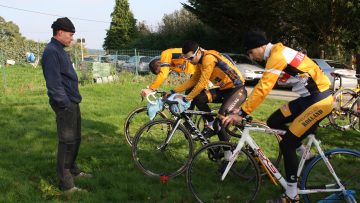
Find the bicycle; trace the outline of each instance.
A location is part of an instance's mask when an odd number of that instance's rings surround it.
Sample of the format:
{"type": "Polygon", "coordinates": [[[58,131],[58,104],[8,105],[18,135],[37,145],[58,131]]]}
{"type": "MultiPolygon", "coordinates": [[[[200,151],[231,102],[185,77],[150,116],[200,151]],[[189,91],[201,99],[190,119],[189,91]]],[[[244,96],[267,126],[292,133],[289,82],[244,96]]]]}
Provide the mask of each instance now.
{"type": "MultiPolygon", "coordinates": [[[[179,175],[185,171],[194,153],[194,140],[198,140],[202,146],[206,145],[210,143],[210,139],[204,136],[190,117],[194,115],[204,115],[217,116],[217,113],[190,110],[186,110],[179,114],[173,112],[171,108],[169,108],[172,114],[176,116],[176,120],[168,119],[162,119],[151,121],[140,128],[135,137],[132,148],[132,153],[133,159],[137,167],[146,175],[156,177],[167,177],[172,178],[179,175]],[[184,128],[183,122],[189,128],[184,128]]],[[[279,152],[279,145],[280,139],[277,135],[268,140],[275,149],[269,147],[269,149],[279,152]]],[[[208,155],[208,159],[216,159],[216,157],[221,156],[217,151],[210,151],[208,155]]],[[[275,163],[279,164],[281,157],[281,152],[272,157],[275,163]]],[[[178,104],[174,101],[164,100],[169,106],[178,104]]],[[[265,125],[254,122],[252,125],[265,125]]]]}
{"type": "Polygon", "coordinates": [[[335,80],[338,79],[340,80],[340,88],[334,92],[333,96],[334,98],[334,110],[329,114],[328,119],[331,125],[336,129],[341,131],[345,131],[351,129],[351,128],[359,132],[360,132],[360,122],[357,108],[360,102],[358,99],[360,95],[360,88],[359,84],[355,89],[348,89],[342,88],[342,77],[350,77],[336,73],[333,74],[335,80]]]}
{"type": "MultiPolygon", "coordinates": [[[[283,188],[287,188],[287,182],[282,176],[277,168],[266,155],[250,135],[250,131],[271,133],[284,134],[286,131],[259,127],[253,127],[247,124],[250,118],[244,118],[245,127],[241,137],[237,145],[226,142],[214,142],[204,146],[196,152],[187,169],[187,183],[190,190],[195,199],[199,202],[213,202],[217,201],[232,202],[254,202],[260,187],[261,182],[260,167],[266,172],[271,181],[275,184],[280,184],[283,188]],[[215,161],[208,161],[207,154],[209,150],[219,149],[230,148],[233,154],[229,162],[219,159],[215,161]]],[[[308,135],[307,149],[301,158],[297,174],[300,180],[299,193],[306,202],[328,202],[332,199],[343,199],[349,202],[356,202],[356,192],[360,191],[360,179],[357,173],[360,167],[360,152],[355,150],[345,149],[335,149],[324,152],[320,146],[320,141],[316,139],[314,135],[308,135]],[[311,160],[305,165],[306,156],[310,151],[312,145],[315,145],[319,155],[311,160]],[[319,161],[324,159],[324,163],[319,161]],[[326,173],[326,168],[330,173],[326,173]],[[332,176],[334,180],[330,180],[332,176]]]]}
{"type": "MultiPolygon", "coordinates": [[[[149,121],[149,117],[147,113],[147,108],[148,107],[144,106],[143,107],[139,107],[130,112],[125,120],[124,125],[124,135],[127,142],[131,147],[137,130],[147,122],[149,121]]],[[[201,116],[197,115],[193,115],[192,119],[196,124],[196,125],[199,129],[203,129],[204,127],[204,120],[201,116]]],[[[164,110],[168,110],[168,106],[166,103],[163,107],[163,109],[156,114],[155,118],[166,118],[170,117],[164,112],[164,110]]],[[[166,92],[159,91],[155,91],[151,93],[146,97],[148,102],[152,102],[149,98],[149,96],[151,96],[155,99],[157,98],[156,95],[160,95],[162,97],[166,92]]],[[[217,106],[213,107],[212,106],[212,110],[217,110],[220,108],[217,106]]]]}
{"type": "Polygon", "coordinates": [[[356,100],[353,104],[350,109],[351,110],[350,113],[349,118],[351,125],[352,128],[358,132],[360,132],[360,86],[358,86],[358,95],[356,100]]]}

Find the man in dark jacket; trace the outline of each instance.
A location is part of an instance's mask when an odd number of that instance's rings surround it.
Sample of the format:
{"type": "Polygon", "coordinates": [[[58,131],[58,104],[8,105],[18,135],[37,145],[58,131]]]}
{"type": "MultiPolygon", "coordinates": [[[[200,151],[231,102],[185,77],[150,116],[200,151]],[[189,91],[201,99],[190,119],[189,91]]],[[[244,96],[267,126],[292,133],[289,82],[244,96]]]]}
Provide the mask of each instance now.
{"type": "Polygon", "coordinates": [[[42,58],[43,73],[45,78],[49,102],[56,115],[57,131],[59,141],[58,143],[57,166],[57,173],[60,179],[60,189],[64,191],[73,192],[82,190],[75,186],[73,176],[84,177],[91,177],[91,175],[80,171],[76,164],[76,160],[78,153],[81,140],[81,115],[79,105],[82,99],[78,87],[78,79],[69,56],[65,51],[64,48],[69,46],[73,39],[75,28],[71,21],[65,17],[63,18],[59,18],[52,24],[53,34],[51,41],[45,48],[42,58]]]}

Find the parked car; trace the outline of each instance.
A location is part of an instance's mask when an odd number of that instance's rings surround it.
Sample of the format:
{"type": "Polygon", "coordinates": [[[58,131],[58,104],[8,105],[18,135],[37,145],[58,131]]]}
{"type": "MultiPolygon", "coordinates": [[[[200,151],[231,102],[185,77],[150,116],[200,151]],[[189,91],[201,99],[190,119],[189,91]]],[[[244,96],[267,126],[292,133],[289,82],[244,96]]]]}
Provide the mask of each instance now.
{"type": "MultiPolygon", "coordinates": [[[[333,60],[321,59],[312,59],[322,70],[330,80],[332,84],[331,83],[331,88],[333,88],[334,83],[336,88],[340,85],[339,79],[335,80],[335,79],[332,75],[332,73],[338,73],[342,75],[345,75],[349,77],[354,77],[355,75],[355,70],[352,70],[351,67],[341,63],[333,60]]],[[[351,88],[355,87],[356,83],[356,79],[354,78],[342,78],[342,85],[347,88],[351,88]]],[[[277,83],[277,87],[286,88],[292,88],[291,83],[296,83],[295,78],[292,77],[288,79],[287,83],[283,83],[279,80],[277,83]],[[291,81],[294,80],[294,82],[291,81]]]]}
{"type": "Polygon", "coordinates": [[[110,56],[106,55],[101,55],[98,57],[98,61],[101,63],[111,63],[111,59],[110,56]]]}
{"type": "Polygon", "coordinates": [[[231,58],[235,63],[237,67],[240,71],[244,78],[246,82],[245,84],[250,84],[248,83],[254,84],[258,82],[262,76],[264,72],[264,67],[261,66],[261,65],[254,61],[250,59],[247,55],[239,54],[223,54],[228,56],[232,57],[231,58]]]}
{"type": "Polygon", "coordinates": [[[313,61],[319,65],[319,66],[325,73],[329,78],[332,83],[332,87],[335,84],[336,89],[340,84],[339,79],[335,80],[333,79],[336,79],[332,76],[332,72],[347,76],[342,78],[342,85],[346,88],[353,88],[356,86],[357,82],[355,78],[356,71],[351,68],[352,67],[337,61],[324,59],[312,59],[313,61]]]}
{"type": "Polygon", "coordinates": [[[137,69],[138,74],[139,73],[149,73],[149,66],[148,68],[149,63],[153,57],[149,56],[131,56],[126,62],[122,64],[122,67],[127,70],[129,70],[135,72],[136,72],[137,69]]]}
{"type": "Polygon", "coordinates": [[[109,55],[110,61],[111,63],[116,64],[116,68],[119,72],[122,68],[124,63],[130,59],[130,56],[128,55],[109,55]]]}
{"type": "Polygon", "coordinates": [[[83,61],[88,62],[96,62],[98,60],[98,56],[96,55],[86,55],[85,57],[84,55],[83,61]]]}

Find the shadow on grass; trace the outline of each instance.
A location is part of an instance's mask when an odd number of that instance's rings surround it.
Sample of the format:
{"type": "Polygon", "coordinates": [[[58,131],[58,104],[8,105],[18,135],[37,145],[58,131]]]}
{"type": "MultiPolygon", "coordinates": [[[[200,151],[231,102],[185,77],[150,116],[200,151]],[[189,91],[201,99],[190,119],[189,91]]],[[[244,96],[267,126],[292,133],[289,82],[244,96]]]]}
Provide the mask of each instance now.
{"type": "MultiPolygon", "coordinates": [[[[0,202],[40,202],[46,200],[71,200],[76,201],[85,194],[75,196],[70,198],[62,193],[57,189],[58,181],[56,173],[56,163],[57,145],[58,141],[56,132],[55,115],[48,105],[45,109],[43,105],[38,106],[36,102],[22,104],[18,102],[14,105],[1,106],[0,111],[1,117],[0,122],[2,129],[0,133],[0,138],[2,141],[0,149],[1,156],[0,169],[0,190],[2,194],[0,198],[0,202]]],[[[105,188],[100,188],[100,183],[104,177],[110,181],[112,186],[115,182],[110,168],[117,168],[116,171],[121,172],[129,169],[125,168],[118,168],[115,166],[128,167],[131,160],[129,147],[120,147],[119,136],[115,134],[118,129],[115,125],[98,120],[86,119],[82,119],[82,125],[83,135],[78,160],[79,165],[86,171],[93,172],[96,178],[89,180],[76,180],[81,187],[87,188],[91,191],[104,193],[105,188]]],[[[88,202],[98,202],[96,197],[92,195],[88,195],[88,202]]]]}

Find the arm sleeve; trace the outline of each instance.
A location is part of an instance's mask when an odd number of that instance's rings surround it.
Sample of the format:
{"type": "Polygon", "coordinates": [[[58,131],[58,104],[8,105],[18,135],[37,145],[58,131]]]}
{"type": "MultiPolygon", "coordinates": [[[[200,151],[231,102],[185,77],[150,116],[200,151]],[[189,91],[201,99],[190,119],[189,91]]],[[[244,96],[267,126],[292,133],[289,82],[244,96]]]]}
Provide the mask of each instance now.
{"type": "Polygon", "coordinates": [[[60,108],[64,108],[70,106],[70,100],[67,95],[65,91],[63,86],[62,81],[60,70],[60,66],[59,59],[56,52],[54,51],[50,51],[45,55],[44,55],[42,64],[47,87],[48,91],[49,98],[55,102],[60,108]]]}
{"type": "Polygon", "coordinates": [[[243,111],[247,114],[251,114],[263,101],[273,88],[277,81],[283,69],[287,67],[287,62],[283,59],[279,59],[271,60],[269,59],[267,64],[266,65],[265,71],[262,77],[258,83],[254,88],[247,100],[246,100],[242,106],[242,111],[243,111]]]}
{"type": "Polygon", "coordinates": [[[174,90],[177,94],[178,93],[185,91],[189,89],[195,85],[199,79],[201,74],[201,71],[197,68],[196,67],[194,74],[182,84],[174,88],[174,90]]]}
{"type": "Polygon", "coordinates": [[[216,65],[216,63],[217,59],[213,56],[211,55],[207,55],[205,56],[204,56],[202,60],[203,60],[200,78],[199,78],[198,82],[192,91],[187,95],[186,99],[189,101],[196,97],[202,90],[206,88],[210,79],[212,73],[216,65]]]}
{"type": "Polygon", "coordinates": [[[170,71],[170,67],[168,66],[163,66],[165,67],[161,67],[160,70],[159,74],[158,74],[153,82],[149,87],[150,89],[154,90],[161,86],[162,83],[166,80],[168,76],[170,71]]]}
{"type": "Polygon", "coordinates": [[[148,87],[153,90],[154,90],[158,88],[167,78],[169,74],[171,64],[172,56],[171,52],[165,51],[164,50],[161,54],[160,59],[160,71],[153,83],[148,87]]]}

